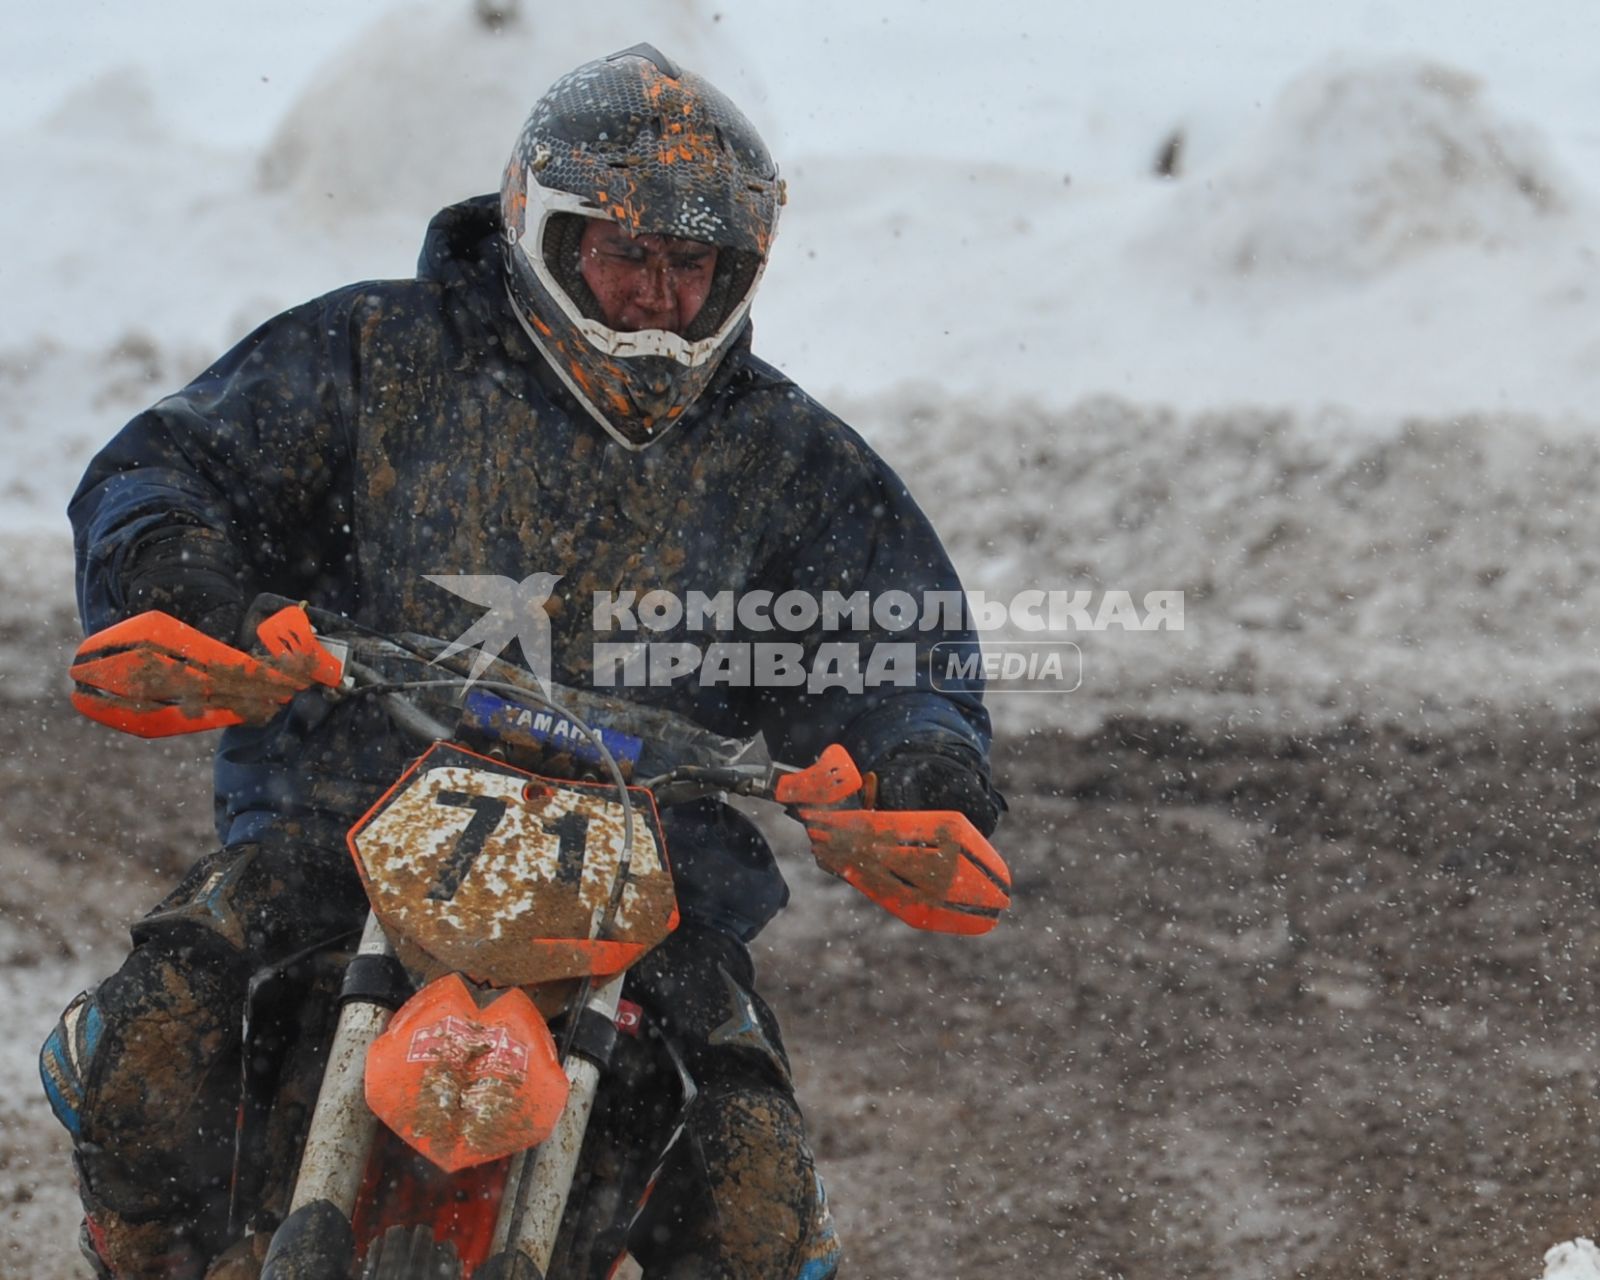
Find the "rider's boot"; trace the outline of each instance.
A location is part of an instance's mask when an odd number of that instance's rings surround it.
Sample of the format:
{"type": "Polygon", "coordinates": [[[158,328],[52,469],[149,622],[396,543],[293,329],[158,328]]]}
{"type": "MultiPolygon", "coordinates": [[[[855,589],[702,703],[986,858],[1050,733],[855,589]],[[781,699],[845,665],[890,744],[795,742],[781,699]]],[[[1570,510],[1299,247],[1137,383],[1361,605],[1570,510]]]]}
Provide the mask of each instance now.
{"type": "Polygon", "coordinates": [[[163,1222],[132,1223],[108,1208],[103,1207],[86,1215],[80,1231],[79,1246],[98,1280],[201,1280],[206,1265],[200,1252],[183,1231],[163,1222]]]}
{"type": "Polygon", "coordinates": [[[789,1063],[773,1013],[753,987],[754,971],[744,945],[720,931],[688,924],[639,964],[630,991],[669,1025],[698,1091],[654,1194],[634,1229],[647,1280],[826,1280],[836,1274],[840,1248],[795,1098],[789,1063]]]}

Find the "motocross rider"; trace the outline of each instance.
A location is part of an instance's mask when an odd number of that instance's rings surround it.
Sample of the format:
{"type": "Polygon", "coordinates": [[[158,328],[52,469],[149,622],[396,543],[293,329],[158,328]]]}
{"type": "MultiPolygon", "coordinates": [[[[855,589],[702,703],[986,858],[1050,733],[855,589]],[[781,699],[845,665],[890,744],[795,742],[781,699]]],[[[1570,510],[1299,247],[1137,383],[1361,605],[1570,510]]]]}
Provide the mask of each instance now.
{"type": "MultiPolygon", "coordinates": [[[[772,245],[785,188],[755,128],[717,88],[644,44],[572,70],[535,104],[504,173],[501,191],[445,208],[429,225],[416,279],[352,284],[269,320],[177,394],[135,417],[92,462],[72,502],[81,617],[88,632],[155,608],[236,644],[249,600],[260,590],[306,600],[385,631],[461,636],[482,612],[424,575],[562,575],[548,604],[554,680],[585,688],[596,681],[594,593],[692,592],[957,593],[961,587],[939,540],[896,476],[859,437],[751,351],[750,305],[772,245]]],[[[229,729],[216,754],[216,806],[221,845],[132,930],[134,949],[119,971],[72,1002],[42,1052],[44,1087],[74,1142],[88,1253],[102,1276],[197,1277],[222,1248],[236,1110],[241,1009],[252,972],[359,927],[367,903],[342,837],[416,754],[368,699],[337,704],[304,694],[266,727],[229,729]]],[[[828,1277],[838,1254],[773,1013],[757,994],[747,945],[788,899],[767,843],[739,812],[710,800],[663,811],[684,923],[630,978],[629,996],[668,1021],[701,1088],[691,1117],[704,1191],[643,1262],[651,1276],[828,1277]],[[757,1203],[719,1168],[734,1153],[766,1170],[757,1203]]],[[[732,737],[763,733],[773,758],[806,764],[835,741],[876,777],[882,807],[961,810],[987,835],[1004,805],[990,784],[981,686],[932,689],[926,653],[937,641],[971,639],[963,621],[944,616],[937,627],[888,632],[875,617],[846,639],[914,641],[916,675],[876,686],[742,688],[695,679],[627,690],[732,737]]]]}

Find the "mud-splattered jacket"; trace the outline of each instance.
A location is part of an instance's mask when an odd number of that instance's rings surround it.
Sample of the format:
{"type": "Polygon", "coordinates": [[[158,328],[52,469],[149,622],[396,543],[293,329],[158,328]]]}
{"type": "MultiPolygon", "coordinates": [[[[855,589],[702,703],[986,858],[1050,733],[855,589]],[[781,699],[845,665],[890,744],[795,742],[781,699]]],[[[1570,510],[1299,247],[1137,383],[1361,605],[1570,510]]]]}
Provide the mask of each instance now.
{"type": "MultiPolygon", "coordinates": [[[[311,601],[382,629],[459,637],[483,612],[423,575],[561,573],[549,606],[554,679],[580,688],[592,684],[594,642],[638,638],[594,633],[593,593],[786,592],[948,593],[960,587],[940,542],[895,475],[852,431],[742,346],[729,355],[712,386],[664,440],[639,454],[620,449],[576,405],[529,343],[504,297],[495,202],[487,196],[443,210],[429,227],[416,280],[355,284],[289,311],[264,324],[182,391],[136,417],[92,462],[69,509],[76,536],[80,613],[90,631],[122,617],[121,568],[131,546],[154,529],[182,521],[224,532],[242,554],[257,588],[311,601]]],[[[932,691],[925,653],[935,642],[965,637],[960,627],[943,627],[834,635],[849,642],[910,641],[918,645],[917,686],[746,689],[687,676],[670,687],[617,690],[685,714],[728,737],[763,732],[774,758],[806,763],[831,741],[842,741],[866,767],[902,741],[963,744],[986,756],[989,728],[978,689],[932,691]]],[[[228,731],[219,749],[216,770],[219,830],[230,843],[288,817],[334,836],[382,792],[414,750],[369,707],[328,711],[302,699],[265,729],[228,731]]],[[[725,811],[704,805],[667,821],[686,913],[749,937],[785,902],[787,891],[766,847],[725,811]]],[[[818,631],[716,634],[711,641],[827,641],[818,631]]]]}

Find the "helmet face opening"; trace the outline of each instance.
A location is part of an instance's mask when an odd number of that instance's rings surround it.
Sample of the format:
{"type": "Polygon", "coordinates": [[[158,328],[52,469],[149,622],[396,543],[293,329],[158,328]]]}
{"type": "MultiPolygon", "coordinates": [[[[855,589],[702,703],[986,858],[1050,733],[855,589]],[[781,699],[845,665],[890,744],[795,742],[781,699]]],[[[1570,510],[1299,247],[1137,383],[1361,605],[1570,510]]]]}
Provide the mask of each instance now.
{"type": "Polygon", "coordinates": [[[562,79],[534,107],[501,184],[508,291],[524,328],[586,410],[623,446],[638,450],[657,440],[694,403],[742,332],[776,227],[781,195],[776,169],[752,126],[719,91],[690,72],[663,72],[664,59],[632,51],[582,66],[562,79]],[[620,330],[610,326],[580,270],[579,247],[587,220],[612,221],[630,236],[653,235],[694,240],[718,247],[717,264],[706,299],[681,334],[663,329],[620,330]]]}

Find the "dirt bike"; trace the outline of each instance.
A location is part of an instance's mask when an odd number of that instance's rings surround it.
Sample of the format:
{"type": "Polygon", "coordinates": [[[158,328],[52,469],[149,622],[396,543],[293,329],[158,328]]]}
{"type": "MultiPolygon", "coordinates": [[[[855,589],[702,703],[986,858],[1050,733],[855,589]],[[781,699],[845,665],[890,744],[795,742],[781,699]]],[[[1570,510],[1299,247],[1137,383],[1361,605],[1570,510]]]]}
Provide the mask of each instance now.
{"type": "Polygon", "coordinates": [[[659,808],[713,795],[774,801],[806,826],[817,862],[915,928],[980,935],[1010,906],[1006,864],[962,814],[874,810],[873,783],[836,744],[805,769],[740,761],[743,747],[670,712],[592,691],[550,685],[499,659],[486,666],[430,637],[383,634],[302,604],[262,596],[251,612],[252,651],[231,647],[160,613],[144,613],[88,638],[75,656],[73,705],[91,719],[146,738],[266,722],[294,698],[376,699],[417,746],[418,755],[347,836],[372,909],[356,945],[302,955],[255,976],[247,1008],[229,1248],[212,1265],[208,1277],[525,1280],[643,1275],[629,1245],[650,1213],[651,1193],[678,1139],[696,1085],[670,1040],[622,991],[626,971],[677,928],[678,912],[659,808]]]}

